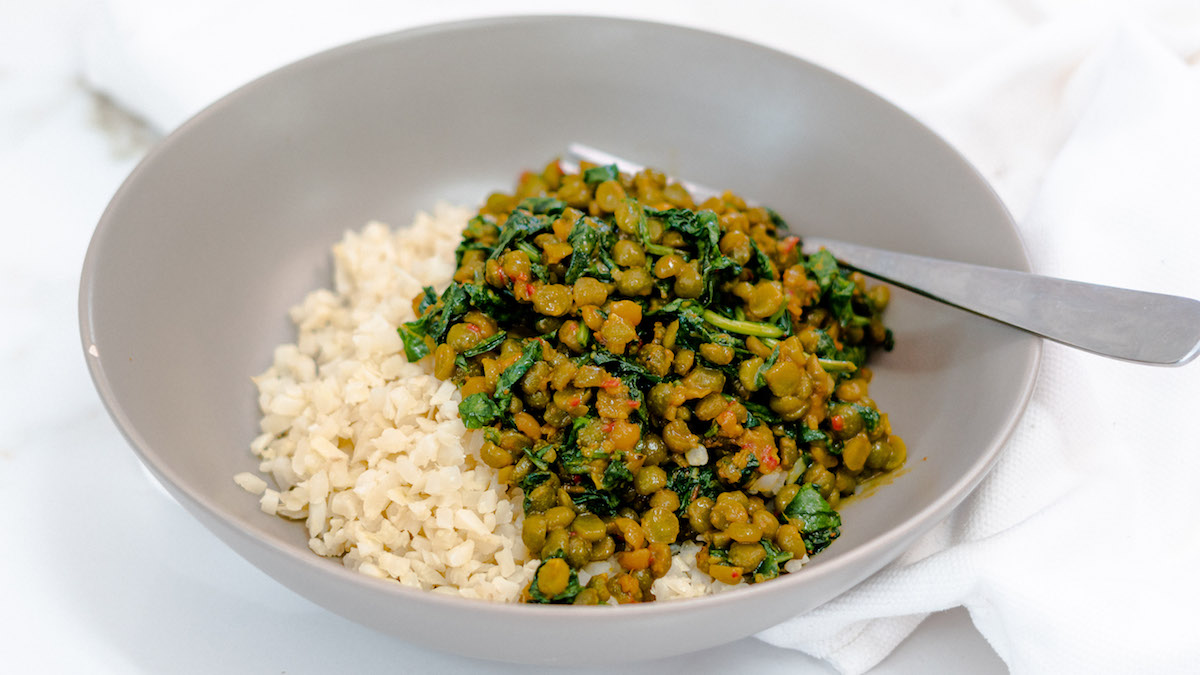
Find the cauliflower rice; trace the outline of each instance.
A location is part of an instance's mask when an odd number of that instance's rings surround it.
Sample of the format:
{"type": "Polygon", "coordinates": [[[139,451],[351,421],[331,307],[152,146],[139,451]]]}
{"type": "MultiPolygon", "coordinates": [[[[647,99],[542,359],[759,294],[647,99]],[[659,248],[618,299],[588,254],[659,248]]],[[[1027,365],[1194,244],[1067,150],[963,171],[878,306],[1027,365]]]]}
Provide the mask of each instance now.
{"type": "MultiPolygon", "coordinates": [[[[334,248],[334,290],[315,290],[289,313],[298,330],[297,342],[276,347],[272,367],[255,379],[263,418],[250,450],[261,460],[259,469],[276,487],[254,473],[239,473],[233,480],[259,497],[262,511],[306,523],[310,549],[320,555],[340,559],[346,567],[388,582],[465,597],[516,602],[541,563],[521,542],[522,495],[499,482],[496,471],[479,460],[482,432],[465,428],[458,416],[459,393],[453,383],[433,377],[431,359],[409,364],[395,327],[416,318],[410,301],[425,286],[446,287],[455,271],[454,252],[473,209],[438,204],[432,215],[419,213],[412,227],[391,231],[381,223],[369,223],[360,233],[348,232],[334,248]]],[[[675,554],[670,571],[652,586],[657,599],[693,597],[738,587],[718,583],[695,568],[696,543],[687,543],[675,554]]],[[[603,561],[584,568],[581,581],[612,568],[603,561]]]]}

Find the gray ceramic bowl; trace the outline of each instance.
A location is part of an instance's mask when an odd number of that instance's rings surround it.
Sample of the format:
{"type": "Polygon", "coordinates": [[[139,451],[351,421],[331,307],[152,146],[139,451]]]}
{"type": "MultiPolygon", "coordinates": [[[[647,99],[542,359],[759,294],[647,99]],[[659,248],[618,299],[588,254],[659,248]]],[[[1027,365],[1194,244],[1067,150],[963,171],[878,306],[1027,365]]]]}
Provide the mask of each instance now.
{"type": "Polygon", "coordinates": [[[80,316],[83,347],[94,381],[108,411],[145,464],[187,510],[239,553],[289,588],[348,618],[422,645],[466,655],[517,661],[596,663],[670,655],[732,641],[822,604],[872,574],[949,513],[987,473],[1021,413],[1032,388],[1040,352],[1037,339],[897,290],[889,316],[898,347],[878,360],[872,391],[911,450],[907,471],[873,496],[845,506],[843,536],[800,573],[719,597],[606,609],[488,604],[386,586],[309,552],[302,526],[264,515],[230,476],[257,467],[248,449],[258,421],[252,376],[269,366],[274,345],[295,339],[285,311],[311,290],[330,283],[329,249],[344,231],[374,218],[400,225],[441,198],[477,204],[488,191],[510,188],[520,170],[541,166],[575,139],[709,185],[727,187],[773,206],[798,230],[909,252],[1028,270],[1021,242],[1002,204],[976,172],[938,137],[893,106],[838,76],[790,56],[742,41],[677,27],[609,19],[545,17],[484,20],[427,27],[359,42],[310,58],[255,81],[209,107],[161,143],[127,179],[98,224],[82,274],[80,316]]]}

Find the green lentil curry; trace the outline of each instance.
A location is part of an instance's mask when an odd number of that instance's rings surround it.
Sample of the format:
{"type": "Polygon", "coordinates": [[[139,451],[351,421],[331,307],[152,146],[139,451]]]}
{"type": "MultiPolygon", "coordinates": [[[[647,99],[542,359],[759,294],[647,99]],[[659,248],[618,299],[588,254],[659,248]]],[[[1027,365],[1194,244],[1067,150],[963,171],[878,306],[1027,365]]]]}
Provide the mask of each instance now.
{"type": "Polygon", "coordinates": [[[652,583],[669,570],[673,548],[690,539],[702,544],[696,565],[716,580],[731,584],[777,578],[788,560],[818,553],[839,535],[841,520],[834,507],[861,482],[902,465],[906,447],[867,393],[872,373],[863,365],[872,349],[892,347],[892,336],[880,320],[889,299],[887,286],[868,288],[862,275],[841,269],[827,250],[806,257],[777,214],[727,193],[697,205],[685,189],[652,169],[626,176],[612,166],[584,166],[580,174],[567,174],[553,161],[540,173],[525,172],[514,194],[492,194],[464,231],[453,282],[440,296],[430,287],[413,301],[419,318],[398,328],[410,361],[432,356],[436,376],[458,383],[463,399],[458,412],[467,426],[486,433],[480,458],[524,494],[523,543],[543,561],[523,597],[529,602],[595,604],[652,601],[652,583]],[[577,570],[591,562],[612,560],[620,566],[581,585],[577,570]]]}

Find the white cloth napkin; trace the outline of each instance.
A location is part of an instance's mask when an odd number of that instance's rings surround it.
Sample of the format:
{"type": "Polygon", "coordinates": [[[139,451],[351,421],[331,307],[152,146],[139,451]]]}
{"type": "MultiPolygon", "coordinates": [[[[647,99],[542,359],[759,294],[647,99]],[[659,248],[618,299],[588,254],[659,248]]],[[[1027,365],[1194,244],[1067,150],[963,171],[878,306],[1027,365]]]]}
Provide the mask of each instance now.
{"type": "MultiPolygon", "coordinates": [[[[366,1],[352,11],[316,3],[265,1],[192,3],[113,0],[101,3],[89,22],[82,65],[90,83],[165,131],[230,89],[288,61],[351,39],[431,21],[508,12],[600,13],[672,21],[734,34],[796,53],[858,80],[910,110],[961,149],[994,184],[1018,220],[1038,272],[1200,298],[1200,66],[1200,7],[1191,2],[1119,3],[1024,0],[961,2],[744,2],[737,7],[717,2],[566,4],[530,0],[497,7],[475,1],[416,6],[366,1]]],[[[1200,473],[1200,449],[1194,417],[1200,409],[1200,366],[1160,369],[1115,362],[1047,343],[1039,382],[1029,408],[996,468],[968,501],[892,566],[827,605],[761,633],[762,640],[814,654],[847,673],[865,672],[880,661],[930,612],[961,605],[1013,672],[1195,672],[1200,662],[1200,493],[1189,482],[1200,473]]]]}

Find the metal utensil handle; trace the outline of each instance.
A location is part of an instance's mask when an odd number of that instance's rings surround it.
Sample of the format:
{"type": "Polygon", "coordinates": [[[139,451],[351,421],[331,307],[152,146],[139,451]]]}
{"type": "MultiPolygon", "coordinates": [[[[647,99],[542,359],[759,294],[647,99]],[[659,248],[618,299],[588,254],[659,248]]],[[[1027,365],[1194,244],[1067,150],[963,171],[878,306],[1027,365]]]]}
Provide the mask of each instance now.
{"type": "MultiPolygon", "coordinates": [[[[1104,356],[1156,365],[1184,365],[1200,354],[1200,301],[1188,298],[1085,283],[1022,272],[898,253],[845,242],[804,237],[804,249],[827,248],[841,262],[861,272],[941,302],[981,315],[1061,343],[1104,356]]],[[[642,166],[585,145],[574,143],[568,146],[566,161],[577,165],[580,160],[601,164],[616,164],[621,171],[638,172],[642,166]]],[[[717,194],[713,189],[680,180],[695,197],[703,198],[717,194]]]]}
{"type": "Polygon", "coordinates": [[[828,248],[843,264],[925,296],[1086,351],[1120,359],[1158,365],[1183,365],[1200,354],[1200,301],[1182,297],[1079,282],[1028,273],[898,253],[855,244],[815,238],[805,238],[804,249],[828,248]]]}

